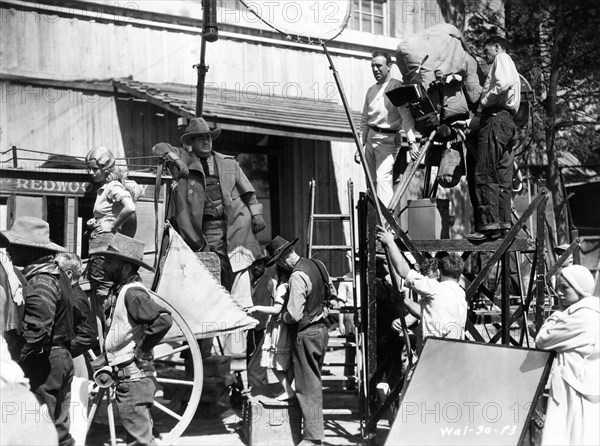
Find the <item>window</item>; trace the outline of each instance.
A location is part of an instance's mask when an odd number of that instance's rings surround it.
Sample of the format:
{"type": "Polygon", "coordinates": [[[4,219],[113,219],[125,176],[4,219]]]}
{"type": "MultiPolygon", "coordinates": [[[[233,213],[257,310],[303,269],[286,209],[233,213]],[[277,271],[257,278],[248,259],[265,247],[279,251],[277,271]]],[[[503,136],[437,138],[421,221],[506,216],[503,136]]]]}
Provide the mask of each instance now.
{"type": "Polygon", "coordinates": [[[387,22],[387,4],[385,0],[353,0],[353,15],[350,24],[350,28],[359,31],[382,35],[387,35],[388,31],[387,22]]]}

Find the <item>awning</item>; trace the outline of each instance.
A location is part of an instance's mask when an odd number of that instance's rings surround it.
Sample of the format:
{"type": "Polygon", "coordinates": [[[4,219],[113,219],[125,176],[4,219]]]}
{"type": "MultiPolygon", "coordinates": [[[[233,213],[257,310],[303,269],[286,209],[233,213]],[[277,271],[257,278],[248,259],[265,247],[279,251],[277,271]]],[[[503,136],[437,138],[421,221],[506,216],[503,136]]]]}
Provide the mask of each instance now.
{"type": "MultiPolygon", "coordinates": [[[[215,123],[222,129],[251,133],[286,136],[297,138],[350,142],[354,141],[343,106],[334,102],[315,99],[277,96],[256,85],[250,84],[238,90],[229,90],[217,88],[212,84],[207,84],[203,109],[203,117],[210,123],[215,123]]],[[[113,80],[113,84],[118,91],[149,102],[163,109],[189,119],[195,117],[196,95],[196,86],[182,84],[137,82],[129,79],[113,80]]],[[[355,126],[360,125],[360,112],[352,111],[355,126]]]]}

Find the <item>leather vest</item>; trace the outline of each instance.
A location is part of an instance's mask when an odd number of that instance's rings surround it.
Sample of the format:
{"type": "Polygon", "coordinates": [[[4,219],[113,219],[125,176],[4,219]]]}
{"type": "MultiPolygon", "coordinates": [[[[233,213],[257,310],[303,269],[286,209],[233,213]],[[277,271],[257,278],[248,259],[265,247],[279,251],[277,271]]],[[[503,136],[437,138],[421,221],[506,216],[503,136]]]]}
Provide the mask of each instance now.
{"type": "Polygon", "coordinates": [[[206,200],[204,208],[204,214],[208,219],[219,220],[223,219],[224,215],[222,191],[220,187],[219,176],[215,165],[215,171],[211,174],[205,174],[205,188],[206,200]]]}
{"type": "Polygon", "coordinates": [[[311,283],[312,287],[311,293],[306,296],[306,301],[303,316],[298,325],[298,332],[305,328],[321,314],[322,314],[326,305],[325,298],[325,287],[323,279],[315,260],[307,259],[301,259],[295,266],[292,272],[300,271],[307,275],[311,283]]]}
{"type": "Polygon", "coordinates": [[[133,322],[129,317],[125,303],[125,296],[128,289],[136,287],[141,288],[145,291],[145,287],[139,282],[125,284],[121,289],[116,300],[111,317],[110,325],[105,340],[105,348],[107,360],[109,365],[113,366],[128,362],[134,359],[137,345],[141,342],[144,329],[144,325],[133,322]]]}

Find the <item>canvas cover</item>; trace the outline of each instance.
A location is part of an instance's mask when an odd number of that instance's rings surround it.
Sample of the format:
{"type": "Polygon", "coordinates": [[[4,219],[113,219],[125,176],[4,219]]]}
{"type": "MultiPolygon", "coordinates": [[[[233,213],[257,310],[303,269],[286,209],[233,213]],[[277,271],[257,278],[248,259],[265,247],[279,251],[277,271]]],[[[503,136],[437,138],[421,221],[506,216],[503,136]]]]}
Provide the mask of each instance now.
{"type": "MultiPolygon", "coordinates": [[[[197,339],[211,337],[253,328],[257,323],[256,319],[249,316],[232,298],[225,288],[221,286],[203,263],[196,256],[183,240],[179,234],[169,227],[169,245],[165,256],[162,262],[161,273],[158,283],[156,293],[172,305],[182,316],[194,334],[197,339]]],[[[181,334],[175,325],[166,336],[167,341],[178,338],[181,334]]]]}
{"type": "Polygon", "coordinates": [[[401,40],[397,48],[396,59],[405,83],[416,83],[421,85],[436,111],[441,122],[450,122],[468,117],[469,113],[469,105],[478,100],[482,90],[480,82],[480,71],[476,60],[463,47],[461,32],[454,26],[449,24],[439,24],[401,40]]]}

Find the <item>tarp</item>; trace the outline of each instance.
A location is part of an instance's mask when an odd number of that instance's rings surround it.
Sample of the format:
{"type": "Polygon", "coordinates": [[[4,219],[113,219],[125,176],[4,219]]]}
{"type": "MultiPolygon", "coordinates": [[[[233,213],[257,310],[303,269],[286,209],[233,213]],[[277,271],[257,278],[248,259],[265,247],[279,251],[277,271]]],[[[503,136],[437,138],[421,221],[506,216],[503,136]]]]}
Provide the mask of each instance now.
{"type": "Polygon", "coordinates": [[[397,63],[403,76],[404,82],[409,83],[419,82],[427,93],[437,111],[443,115],[442,121],[468,118],[468,108],[467,99],[471,104],[478,100],[482,90],[477,62],[463,47],[461,32],[451,24],[439,24],[401,40],[397,48],[396,57],[397,63]],[[448,75],[459,74],[462,82],[450,81],[448,75]],[[443,84],[433,88],[432,83],[443,80],[443,84]],[[443,107],[441,107],[441,96],[443,96],[443,107]],[[419,76],[414,76],[417,71],[419,76]]]}
{"type": "MultiPolygon", "coordinates": [[[[187,245],[178,233],[169,227],[169,244],[167,252],[162,261],[161,272],[156,292],[160,296],[175,308],[182,316],[194,334],[197,339],[206,338],[252,328],[257,324],[256,319],[252,318],[238,305],[187,245]]],[[[167,334],[166,339],[172,339],[180,336],[181,332],[174,326],[171,331],[167,334]]]]}

